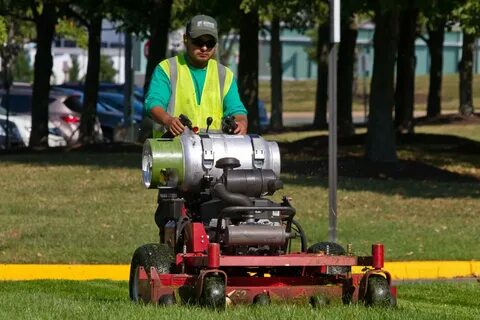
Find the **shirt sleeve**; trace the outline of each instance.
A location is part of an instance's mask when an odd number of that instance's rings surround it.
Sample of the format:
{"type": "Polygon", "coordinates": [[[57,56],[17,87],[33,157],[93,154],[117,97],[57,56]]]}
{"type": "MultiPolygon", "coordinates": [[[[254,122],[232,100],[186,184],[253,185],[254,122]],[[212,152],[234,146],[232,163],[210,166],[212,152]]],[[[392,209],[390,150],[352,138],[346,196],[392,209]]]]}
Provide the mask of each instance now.
{"type": "Polygon", "coordinates": [[[157,65],[154,70],[147,94],[145,99],[144,108],[144,115],[151,117],[151,109],[154,107],[160,107],[166,111],[168,110],[168,103],[170,99],[171,94],[170,81],[167,75],[161,67],[157,65]]]}
{"type": "Polygon", "coordinates": [[[224,116],[247,115],[247,111],[244,105],[240,99],[238,88],[235,78],[233,78],[231,85],[224,99],[224,103],[223,108],[224,112],[224,116]]]}

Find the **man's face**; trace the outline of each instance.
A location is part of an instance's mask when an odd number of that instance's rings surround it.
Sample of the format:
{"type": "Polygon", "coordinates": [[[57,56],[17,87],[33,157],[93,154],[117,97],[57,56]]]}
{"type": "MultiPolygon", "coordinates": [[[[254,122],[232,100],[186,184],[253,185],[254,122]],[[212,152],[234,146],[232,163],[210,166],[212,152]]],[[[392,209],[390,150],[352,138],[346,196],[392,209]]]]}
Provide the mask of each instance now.
{"type": "Polygon", "coordinates": [[[208,60],[212,58],[215,53],[216,47],[216,43],[215,39],[211,36],[207,35],[203,35],[193,39],[185,35],[186,47],[187,53],[189,57],[192,64],[197,67],[203,67],[207,64],[208,60]]]}

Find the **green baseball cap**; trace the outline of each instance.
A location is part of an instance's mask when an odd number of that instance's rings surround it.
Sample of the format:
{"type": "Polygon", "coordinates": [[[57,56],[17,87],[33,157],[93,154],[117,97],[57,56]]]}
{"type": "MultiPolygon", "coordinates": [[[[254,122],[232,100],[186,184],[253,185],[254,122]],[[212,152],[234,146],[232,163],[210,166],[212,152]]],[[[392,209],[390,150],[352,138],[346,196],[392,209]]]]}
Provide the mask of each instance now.
{"type": "Polygon", "coordinates": [[[215,19],[209,16],[203,15],[195,16],[188,22],[186,30],[188,35],[192,38],[196,38],[205,35],[209,35],[213,37],[217,42],[218,38],[218,34],[217,23],[215,19]]]}

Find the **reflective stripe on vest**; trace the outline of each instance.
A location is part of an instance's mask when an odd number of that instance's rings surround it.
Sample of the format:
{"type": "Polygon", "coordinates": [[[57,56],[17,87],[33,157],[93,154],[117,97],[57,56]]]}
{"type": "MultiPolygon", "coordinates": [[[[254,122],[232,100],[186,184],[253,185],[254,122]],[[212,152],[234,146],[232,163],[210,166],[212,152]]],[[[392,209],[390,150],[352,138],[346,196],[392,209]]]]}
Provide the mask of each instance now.
{"type": "MultiPolygon", "coordinates": [[[[206,119],[211,116],[214,121],[209,129],[216,130],[221,130],[221,119],[223,115],[223,100],[229,89],[233,80],[233,75],[232,71],[214,60],[210,60],[207,66],[207,71],[203,91],[200,96],[200,104],[197,103],[196,94],[193,79],[188,66],[183,56],[176,56],[163,61],[159,64],[170,79],[171,94],[167,110],[169,114],[177,117],[181,114],[187,115],[192,122],[192,125],[204,130],[206,127],[206,119]]],[[[154,125],[154,137],[158,137],[160,133],[156,131],[160,128],[154,125]]]]}

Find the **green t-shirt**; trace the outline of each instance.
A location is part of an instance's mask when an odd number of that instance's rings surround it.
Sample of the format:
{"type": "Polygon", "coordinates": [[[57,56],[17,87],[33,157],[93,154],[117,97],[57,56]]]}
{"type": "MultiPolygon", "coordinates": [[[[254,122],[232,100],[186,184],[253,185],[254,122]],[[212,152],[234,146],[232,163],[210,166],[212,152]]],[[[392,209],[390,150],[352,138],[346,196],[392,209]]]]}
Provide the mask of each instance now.
{"type": "MultiPolygon", "coordinates": [[[[145,100],[144,107],[144,111],[147,116],[150,116],[151,109],[155,106],[160,106],[167,112],[168,104],[171,94],[171,90],[169,77],[159,65],[157,65],[154,71],[145,100]]],[[[223,116],[246,115],[247,112],[239,96],[237,84],[234,78],[230,87],[223,101],[223,116]]],[[[201,94],[204,86],[206,74],[206,68],[200,69],[188,65],[193,79],[196,96],[198,105],[200,104],[201,94]]]]}

